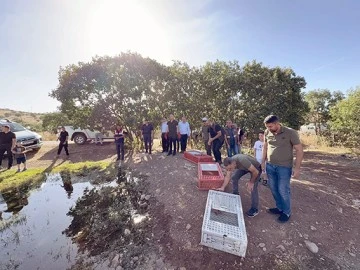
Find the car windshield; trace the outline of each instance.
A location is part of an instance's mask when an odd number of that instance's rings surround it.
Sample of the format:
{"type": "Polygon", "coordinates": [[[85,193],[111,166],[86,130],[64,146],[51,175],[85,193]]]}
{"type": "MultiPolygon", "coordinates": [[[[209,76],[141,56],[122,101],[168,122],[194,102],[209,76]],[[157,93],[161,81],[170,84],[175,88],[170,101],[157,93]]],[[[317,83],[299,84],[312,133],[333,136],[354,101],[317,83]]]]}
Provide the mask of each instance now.
{"type": "Polygon", "coordinates": [[[13,132],[17,132],[26,130],[25,129],[25,128],[19,124],[15,123],[10,123],[10,130],[13,132]]]}

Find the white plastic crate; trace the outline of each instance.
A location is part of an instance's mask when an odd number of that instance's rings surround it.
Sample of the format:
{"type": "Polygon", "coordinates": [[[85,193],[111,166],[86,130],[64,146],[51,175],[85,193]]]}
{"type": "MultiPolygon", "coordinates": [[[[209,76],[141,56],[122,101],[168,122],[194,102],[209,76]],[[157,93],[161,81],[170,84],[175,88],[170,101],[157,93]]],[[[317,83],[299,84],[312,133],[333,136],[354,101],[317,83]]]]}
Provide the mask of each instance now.
{"type": "Polygon", "coordinates": [[[201,244],[212,248],[243,257],[245,257],[247,246],[247,237],[240,196],[218,191],[210,190],[208,194],[207,202],[203,222],[201,240],[201,244]]]}

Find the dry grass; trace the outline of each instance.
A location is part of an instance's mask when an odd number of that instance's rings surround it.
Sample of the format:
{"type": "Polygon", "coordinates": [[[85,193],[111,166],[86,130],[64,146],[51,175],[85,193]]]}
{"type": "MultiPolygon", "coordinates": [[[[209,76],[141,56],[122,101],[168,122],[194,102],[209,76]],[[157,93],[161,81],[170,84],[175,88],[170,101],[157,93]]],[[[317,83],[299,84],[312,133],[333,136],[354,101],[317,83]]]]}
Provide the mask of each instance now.
{"type": "Polygon", "coordinates": [[[45,131],[46,132],[38,132],[38,134],[42,136],[43,141],[56,141],[57,139],[57,135],[53,133],[45,131]]]}
{"type": "Polygon", "coordinates": [[[330,146],[330,142],[324,137],[315,135],[307,135],[301,134],[300,137],[302,143],[305,147],[305,149],[310,150],[314,150],[327,153],[338,154],[353,154],[355,153],[353,149],[337,146],[336,147],[332,146],[330,146]]]}

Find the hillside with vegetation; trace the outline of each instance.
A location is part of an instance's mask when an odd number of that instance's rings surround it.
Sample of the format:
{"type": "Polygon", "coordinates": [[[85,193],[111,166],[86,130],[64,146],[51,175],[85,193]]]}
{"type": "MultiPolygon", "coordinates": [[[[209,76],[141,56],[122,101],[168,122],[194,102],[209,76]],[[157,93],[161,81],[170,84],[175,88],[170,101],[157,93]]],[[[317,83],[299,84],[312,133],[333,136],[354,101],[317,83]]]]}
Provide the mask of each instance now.
{"type": "Polygon", "coordinates": [[[23,126],[28,128],[34,131],[43,131],[42,120],[43,122],[44,113],[34,113],[19,111],[9,109],[5,108],[1,108],[0,111],[0,119],[8,119],[15,122],[22,124],[23,126]]]}

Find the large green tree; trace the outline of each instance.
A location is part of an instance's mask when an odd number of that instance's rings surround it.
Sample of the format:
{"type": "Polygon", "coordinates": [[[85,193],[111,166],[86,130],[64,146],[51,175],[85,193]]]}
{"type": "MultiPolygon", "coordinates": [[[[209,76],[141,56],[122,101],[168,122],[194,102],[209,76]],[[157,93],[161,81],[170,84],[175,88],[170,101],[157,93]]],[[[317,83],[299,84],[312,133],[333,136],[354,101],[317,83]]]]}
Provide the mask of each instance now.
{"type": "Polygon", "coordinates": [[[200,119],[205,116],[210,117],[222,125],[229,118],[245,127],[249,131],[256,132],[263,127],[263,119],[270,114],[277,114],[287,126],[298,128],[304,121],[304,116],[307,111],[307,104],[304,100],[302,90],[306,84],[304,78],[296,75],[293,70],[276,67],[271,68],[254,61],[241,66],[238,62],[227,62],[221,61],[209,62],[199,67],[192,67],[185,63],[176,61],[170,66],[164,66],[152,59],[133,53],[123,53],[114,57],[96,57],[87,63],[80,63],[61,68],[59,72],[59,86],[49,94],[61,102],[60,111],[69,117],[73,124],[81,127],[94,128],[101,126],[108,128],[120,121],[131,134],[135,134],[144,118],[156,123],[165,115],[172,113],[178,118],[185,114],[194,128],[200,127],[200,119]]]}
{"type": "Polygon", "coordinates": [[[115,57],[99,57],[93,58],[91,62],[68,66],[59,70],[59,86],[49,94],[61,102],[60,110],[71,118],[75,124],[82,127],[95,128],[99,126],[110,128],[120,122],[130,133],[130,139],[135,134],[141,121],[146,118],[150,120],[157,119],[161,113],[160,109],[157,105],[162,102],[161,98],[164,94],[169,73],[166,67],[149,58],[145,58],[135,53],[123,53],[115,57]]]}

